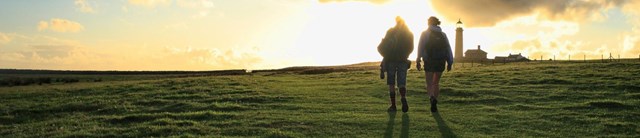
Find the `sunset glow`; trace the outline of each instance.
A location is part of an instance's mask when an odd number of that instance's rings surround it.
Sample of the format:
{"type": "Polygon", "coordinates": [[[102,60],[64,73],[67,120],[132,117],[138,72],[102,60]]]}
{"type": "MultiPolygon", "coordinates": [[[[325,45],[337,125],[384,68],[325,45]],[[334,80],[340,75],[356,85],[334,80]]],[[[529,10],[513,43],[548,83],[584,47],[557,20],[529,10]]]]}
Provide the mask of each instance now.
{"type": "MultiPolygon", "coordinates": [[[[375,48],[386,31],[395,24],[394,16],[403,16],[415,36],[416,44],[420,33],[427,28],[426,22],[431,15],[443,19],[442,28],[453,44],[455,37],[455,23],[460,18],[464,24],[464,49],[475,49],[478,44],[489,53],[488,58],[515,53],[521,53],[532,58],[556,56],[561,59],[570,56],[598,59],[603,55],[619,55],[624,58],[637,58],[640,53],[640,9],[640,2],[570,1],[561,9],[550,9],[555,4],[551,2],[528,3],[531,10],[519,10],[515,7],[477,10],[461,3],[469,1],[454,0],[448,7],[443,1],[407,0],[212,0],[123,0],[113,1],[79,0],[43,1],[29,0],[0,1],[0,68],[83,70],[209,70],[232,69],[267,69],[294,66],[349,64],[381,60],[375,48]],[[580,4],[600,6],[580,7],[580,4]]],[[[409,59],[415,59],[415,51],[409,59]]]]}

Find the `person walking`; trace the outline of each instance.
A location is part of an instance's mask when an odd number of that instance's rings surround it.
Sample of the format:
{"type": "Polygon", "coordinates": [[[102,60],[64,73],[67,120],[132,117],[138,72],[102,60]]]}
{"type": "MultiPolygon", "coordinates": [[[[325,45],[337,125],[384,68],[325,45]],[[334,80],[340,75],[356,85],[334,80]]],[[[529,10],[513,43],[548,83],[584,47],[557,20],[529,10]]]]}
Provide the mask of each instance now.
{"type": "Polygon", "coordinates": [[[439,95],[440,91],[439,87],[439,83],[442,73],[445,69],[445,61],[447,71],[451,71],[453,63],[453,56],[450,44],[446,35],[439,26],[441,23],[438,18],[432,16],[428,20],[428,29],[422,33],[419,42],[418,47],[416,63],[417,69],[421,71],[421,60],[424,60],[424,66],[427,92],[430,98],[431,112],[438,112],[437,105],[438,101],[437,99],[439,95]]]}
{"type": "Polygon", "coordinates": [[[387,77],[386,79],[389,90],[389,95],[391,104],[387,111],[396,112],[396,94],[395,90],[396,84],[399,89],[399,92],[401,96],[402,108],[402,112],[407,112],[409,108],[407,103],[406,96],[406,79],[407,71],[411,65],[411,63],[408,59],[409,56],[413,51],[414,44],[413,39],[413,35],[404,21],[400,16],[396,16],[396,26],[388,30],[384,38],[378,48],[379,53],[383,56],[383,60],[381,64],[382,70],[386,71],[387,77]]]}

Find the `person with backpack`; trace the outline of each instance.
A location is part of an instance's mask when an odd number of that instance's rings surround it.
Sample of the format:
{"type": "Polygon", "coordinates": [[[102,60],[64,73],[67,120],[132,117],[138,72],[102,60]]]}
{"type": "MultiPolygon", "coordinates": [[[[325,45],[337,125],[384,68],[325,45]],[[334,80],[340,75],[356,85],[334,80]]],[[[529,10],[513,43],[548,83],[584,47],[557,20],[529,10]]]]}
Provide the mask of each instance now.
{"type": "MultiPolygon", "coordinates": [[[[389,88],[389,93],[391,104],[387,111],[396,112],[396,97],[395,89],[396,85],[398,86],[400,95],[401,95],[402,109],[403,112],[407,112],[409,107],[408,106],[406,98],[406,79],[407,71],[412,63],[408,59],[409,55],[413,52],[413,45],[414,45],[412,32],[411,32],[403,19],[399,16],[396,17],[396,26],[388,30],[385,36],[382,41],[378,47],[378,52],[383,56],[383,60],[381,63],[381,73],[386,71],[387,75],[387,84],[389,88]]],[[[381,78],[384,78],[384,74],[381,74],[381,78]]]]}
{"type": "Polygon", "coordinates": [[[426,87],[428,95],[430,96],[431,112],[437,112],[437,107],[439,92],[439,82],[443,72],[445,68],[445,62],[447,63],[446,66],[447,71],[451,71],[453,63],[453,56],[450,44],[446,35],[439,26],[441,22],[440,22],[438,18],[432,16],[428,20],[428,29],[422,33],[419,41],[418,48],[418,56],[416,60],[416,65],[418,70],[421,70],[421,59],[424,60],[424,65],[423,67],[425,71],[426,87]]]}

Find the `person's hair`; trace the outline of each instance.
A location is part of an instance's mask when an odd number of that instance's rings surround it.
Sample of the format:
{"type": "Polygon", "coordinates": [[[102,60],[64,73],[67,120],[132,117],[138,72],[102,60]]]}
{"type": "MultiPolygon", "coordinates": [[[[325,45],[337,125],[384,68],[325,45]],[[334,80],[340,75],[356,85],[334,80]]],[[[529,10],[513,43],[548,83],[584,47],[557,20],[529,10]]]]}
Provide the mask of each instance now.
{"type": "Polygon", "coordinates": [[[404,20],[401,16],[396,16],[395,21],[396,19],[396,25],[397,26],[393,27],[400,31],[409,31],[409,29],[404,20]]]}
{"type": "Polygon", "coordinates": [[[405,23],[404,19],[400,16],[396,16],[396,18],[395,19],[397,24],[401,24],[401,25],[405,24],[405,23]]]}
{"type": "Polygon", "coordinates": [[[435,16],[431,16],[428,20],[428,25],[440,25],[441,24],[440,20],[436,17],[435,16]]]}

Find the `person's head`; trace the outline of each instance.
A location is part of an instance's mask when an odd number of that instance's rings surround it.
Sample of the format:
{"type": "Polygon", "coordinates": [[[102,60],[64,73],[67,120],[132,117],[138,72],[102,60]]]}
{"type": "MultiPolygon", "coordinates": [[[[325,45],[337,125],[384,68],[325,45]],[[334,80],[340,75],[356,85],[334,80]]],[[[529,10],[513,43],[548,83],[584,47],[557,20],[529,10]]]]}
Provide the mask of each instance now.
{"type": "Polygon", "coordinates": [[[403,20],[402,17],[398,16],[397,15],[395,19],[396,21],[396,26],[404,26],[405,24],[404,18],[403,20]]]}
{"type": "Polygon", "coordinates": [[[431,16],[428,20],[428,25],[432,26],[430,25],[432,25],[436,26],[441,24],[440,20],[436,17],[435,16],[431,16]]]}

